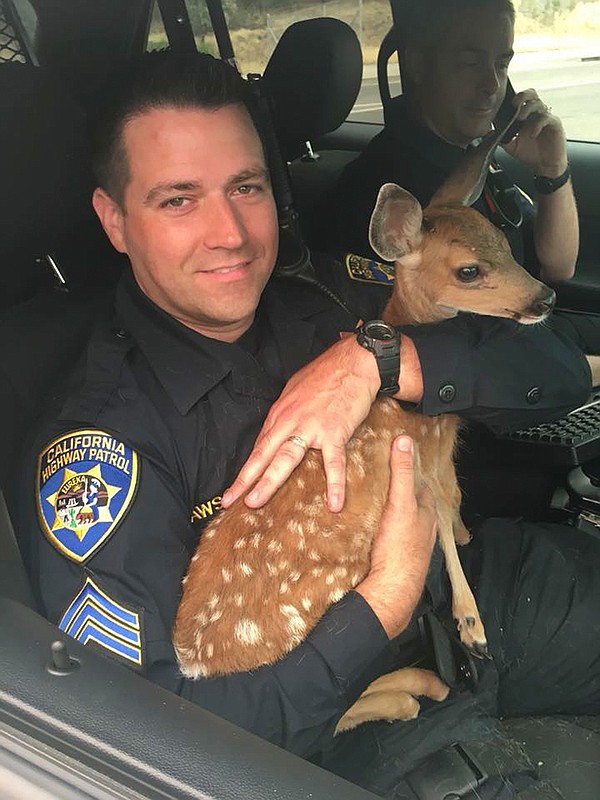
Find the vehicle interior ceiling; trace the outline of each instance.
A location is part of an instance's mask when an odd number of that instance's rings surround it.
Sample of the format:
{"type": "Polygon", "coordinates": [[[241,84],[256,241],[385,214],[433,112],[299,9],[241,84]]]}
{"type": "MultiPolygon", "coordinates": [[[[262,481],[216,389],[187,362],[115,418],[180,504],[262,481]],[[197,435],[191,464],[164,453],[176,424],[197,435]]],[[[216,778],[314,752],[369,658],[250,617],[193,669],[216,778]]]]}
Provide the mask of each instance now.
{"type": "MultiPolygon", "coordinates": [[[[50,644],[63,636],[37,614],[10,522],[18,450],[40,402],[56,380],[79,357],[98,311],[107,304],[125,261],[109,246],[88,202],[93,184],[86,153],[85,114],[112,64],[145,51],[154,0],[80,0],[0,0],[0,96],[5,123],[0,128],[4,183],[12,189],[0,198],[4,262],[0,278],[0,407],[1,431],[0,486],[7,500],[0,504],[0,675],[0,724],[9,721],[24,734],[40,727],[47,745],[66,754],[83,753],[88,772],[128,778],[132,787],[157,784],[166,797],[228,797],[239,790],[248,798],[261,797],[265,781],[277,786],[281,797],[300,797],[308,785],[315,797],[347,798],[371,796],[247,735],[111,664],[73,642],[68,644],[72,659],[53,671],[50,644]],[[184,763],[176,751],[189,752],[194,738],[196,764],[184,763]],[[114,755],[98,757],[97,742],[109,745],[114,755]],[[168,738],[175,746],[161,747],[168,738]]],[[[359,40],[349,27],[320,20],[286,30],[265,70],[262,84],[270,100],[279,153],[275,152],[280,215],[284,237],[291,240],[286,262],[292,272],[305,264],[305,251],[298,239],[299,228],[309,246],[313,243],[311,212],[347,162],[356,157],[381,127],[374,123],[344,122],[359,92],[363,64],[359,40]]],[[[596,718],[558,718],[506,721],[507,728],[568,798],[596,799],[600,785],[600,724],[596,718]]],[[[582,217],[581,281],[559,288],[559,299],[568,308],[598,311],[600,280],[595,273],[598,249],[598,192],[600,169],[599,144],[569,143],[582,217]]],[[[195,50],[196,46],[184,0],[157,1],[171,49],[195,50]]],[[[576,521],[581,510],[600,508],[588,481],[579,494],[565,483],[562,516],[576,521]]],[[[219,2],[207,2],[222,57],[234,56],[219,2]]],[[[379,61],[394,62],[395,40],[392,35],[385,43],[379,61]]],[[[391,0],[393,19],[401,20],[403,1],[391,0]]],[[[575,466],[562,464],[556,475],[566,479],[575,466]]],[[[380,88],[385,101],[386,89],[380,68],[380,88]]],[[[515,180],[530,181],[516,170],[515,180]]]]}

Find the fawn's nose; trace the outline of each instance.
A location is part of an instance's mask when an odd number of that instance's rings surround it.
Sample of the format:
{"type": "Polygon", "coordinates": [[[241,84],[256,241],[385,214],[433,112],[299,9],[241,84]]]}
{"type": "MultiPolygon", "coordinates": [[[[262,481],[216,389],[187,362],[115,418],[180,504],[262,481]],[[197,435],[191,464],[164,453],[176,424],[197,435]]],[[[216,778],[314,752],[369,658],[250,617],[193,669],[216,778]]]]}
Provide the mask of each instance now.
{"type": "Polygon", "coordinates": [[[541,316],[549,314],[552,310],[556,302],[556,295],[555,291],[545,286],[545,293],[533,303],[531,309],[534,314],[541,316]]]}

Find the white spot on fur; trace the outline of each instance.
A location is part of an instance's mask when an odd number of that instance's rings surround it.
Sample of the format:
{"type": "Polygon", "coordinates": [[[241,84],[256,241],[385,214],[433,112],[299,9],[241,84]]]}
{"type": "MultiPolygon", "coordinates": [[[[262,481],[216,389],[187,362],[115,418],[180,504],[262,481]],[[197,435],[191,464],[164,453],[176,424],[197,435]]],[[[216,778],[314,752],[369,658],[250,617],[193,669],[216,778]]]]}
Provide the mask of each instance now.
{"type": "MultiPolygon", "coordinates": [[[[211,539],[215,536],[216,532],[214,529],[209,529],[203,533],[203,538],[210,539],[211,539]]],[[[214,523],[213,521],[213,525],[216,525],[216,520],[214,523]]]]}
{"type": "Polygon", "coordinates": [[[321,556],[320,553],[313,549],[310,549],[308,553],[308,557],[309,559],[317,562],[321,560],[321,556]]]}
{"type": "Polygon", "coordinates": [[[212,658],[212,657],[214,653],[214,644],[210,643],[206,645],[205,652],[207,658],[212,658]]]}
{"type": "Polygon", "coordinates": [[[289,592],[289,584],[285,581],[281,581],[279,589],[279,593],[282,594],[289,592]]]}
{"type": "Polygon", "coordinates": [[[326,584],[328,585],[332,585],[334,582],[336,577],[334,573],[331,573],[327,575],[326,580],[326,584]]]}
{"type": "Polygon", "coordinates": [[[288,578],[290,582],[297,582],[301,577],[301,573],[297,571],[292,571],[288,577],[288,578]]]}
{"type": "Polygon", "coordinates": [[[333,603],[338,601],[344,596],[345,592],[343,589],[339,588],[331,592],[329,596],[329,600],[332,604],[333,603]]]}
{"type": "Polygon", "coordinates": [[[268,542],[267,549],[268,551],[274,553],[280,553],[282,549],[282,544],[278,541],[273,539],[268,542]]]}
{"type": "Polygon", "coordinates": [[[239,537],[235,542],[233,546],[233,549],[241,549],[245,547],[246,545],[246,539],[243,537],[239,537]]]}
{"type": "Polygon", "coordinates": [[[310,598],[306,597],[302,599],[301,603],[303,607],[306,611],[310,611],[312,604],[310,598]]]}
{"type": "Polygon", "coordinates": [[[252,511],[247,511],[241,515],[241,519],[247,524],[251,527],[256,527],[257,521],[255,515],[252,511]]]}
{"type": "Polygon", "coordinates": [[[339,566],[334,569],[333,574],[337,577],[343,577],[347,576],[348,571],[346,567],[339,566]]]}
{"type": "Polygon", "coordinates": [[[252,568],[248,563],[244,562],[240,562],[239,566],[239,570],[246,576],[251,576],[254,572],[252,568]]]}
{"type": "Polygon", "coordinates": [[[306,624],[298,609],[293,605],[289,604],[280,605],[280,612],[289,618],[286,626],[288,630],[294,637],[303,634],[306,629],[306,624]]]}
{"type": "Polygon", "coordinates": [[[234,602],[238,607],[242,606],[244,601],[243,596],[241,593],[236,593],[233,598],[234,602]]]}
{"type": "Polygon", "coordinates": [[[253,548],[258,549],[259,546],[262,540],[262,535],[259,533],[257,533],[253,535],[251,539],[251,543],[253,548]]]}
{"type": "Polygon", "coordinates": [[[222,617],[223,611],[219,609],[217,609],[210,615],[209,619],[209,623],[211,624],[216,622],[222,617]]]}
{"type": "Polygon", "coordinates": [[[278,574],[279,571],[277,567],[271,563],[266,561],[266,565],[267,571],[270,576],[274,576],[278,574]]]}
{"type": "Polygon", "coordinates": [[[283,559],[279,562],[278,566],[280,570],[286,570],[289,566],[289,561],[285,559],[283,559]]]}
{"type": "Polygon", "coordinates": [[[222,568],[222,577],[224,582],[226,583],[230,583],[232,578],[232,575],[230,570],[225,568],[222,568]]]}
{"type": "Polygon", "coordinates": [[[208,620],[208,616],[206,612],[202,611],[197,614],[194,618],[195,622],[197,622],[199,626],[203,627],[207,625],[208,620]]]}
{"type": "Polygon", "coordinates": [[[262,641],[262,633],[260,627],[252,620],[243,617],[235,626],[234,631],[235,638],[243,645],[256,645],[262,641]]]}
{"type": "Polygon", "coordinates": [[[305,482],[301,477],[297,477],[296,482],[296,486],[300,489],[304,489],[305,486],[305,482]]]}
{"type": "Polygon", "coordinates": [[[422,423],[420,427],[420,432],[422,436],[426,436],[428,432],[428,428],[426,424],[422,423]]]}
{"type": "Polygon", "coordinates": [[[303,525],[301,521],[292,517],[287,524],[287,529],[290,533],[303,534],[303,525]]]}
{"type": "Polygon", "coordinates": [[[182,580],[182,584],[184,587],[188,580],[188,576],[186,574],[182,580]]]}
{"type": "Polygon", "coordinates": [[[219,598],[218,594],[214,593],[207,599],[207,604],[209,608],[213,609],[217,606],[219,602],[219,598]]]}
{"type": "Polygon", "coordinates": [[[198,560],[199,556],[200,555],[196,554],[192,557],[191,561],[194,562],[196,562],[198,560]]]}
{"type": "Polygon", "coordinates": [[[323,567],[316,567],[311,570],[311,575],[314,577],[318,577],[322,575],[323,571],[323,567]]]}

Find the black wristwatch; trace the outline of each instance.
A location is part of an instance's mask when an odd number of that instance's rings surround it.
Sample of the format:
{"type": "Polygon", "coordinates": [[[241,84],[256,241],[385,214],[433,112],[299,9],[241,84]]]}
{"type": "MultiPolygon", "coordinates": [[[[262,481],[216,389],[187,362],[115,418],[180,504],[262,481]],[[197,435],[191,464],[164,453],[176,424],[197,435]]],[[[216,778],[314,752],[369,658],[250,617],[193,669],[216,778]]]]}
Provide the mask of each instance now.
{"type": "Polygon", "coordinates": [[[570,168],[567,164],[565,171],[559,176],[555,178],[551,178],[546,176],[534,175],[534,182],[537,192],[541,194],[551,194],[566,184],[572,174],[570,168]]]}
{"type": "Polygon", "coordinates": [[[394,327],[381,320],[373,320],[363,323],[357,331],[357,340],[360,345],[374,354],[380,375],[381,384],[379,394],[394,395],[399,391],[400,359],[400,335],[394,327]]]}

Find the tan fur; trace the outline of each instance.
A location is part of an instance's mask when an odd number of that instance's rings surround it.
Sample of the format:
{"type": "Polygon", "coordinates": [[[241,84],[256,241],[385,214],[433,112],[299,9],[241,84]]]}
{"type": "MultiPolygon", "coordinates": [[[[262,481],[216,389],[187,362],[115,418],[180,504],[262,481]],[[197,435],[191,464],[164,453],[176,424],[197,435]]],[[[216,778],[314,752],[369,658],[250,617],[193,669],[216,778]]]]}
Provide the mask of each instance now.
{"type": "MultiPolygon", "coordinates": [[[[417,481],[430,485],[436,501],[440,540],[453,590],[453,611],[463,642],[477,652],[486,649],[485,634],[473,595],[462,571],[454,541],[467,542],[469,535],[459,517],[460,493],[453,465],[458,419],[452,415],[429,417],[402,409],[394,399],[378,399],[348,445],[347,497],[344,509],[337,514],[327,510],[324,472],[320,452],[312,450],[267,505],[257,510],[248,509],[240,499],[206,528],[186,576],[173,639],[183,675],[193,678],[250,670],[275,661],[299,645],[330,606],[361,581],[368,572],[371,541],[377,532],[389,485],[389,459],[391,440],[401,432],[414,438],[417,456],[417,481]]],[[[533,322],[543,318],[551,306],[551,292],[514,262],[503,235],[475,211],[447,201],[437,205],[435,198],[423,213],[413,197],[389,183],[382,190],[372,219],[371,239],[387,257],[396,257],[396,283],[383,318],[395,324],[429,322],[453,316],[458,309],[533,322]],[[458,279],[456,270],[473,262],[481,265],[481,277],[467,284],[458,279]]],[[[447,687],[415,671],[399,670],[397,679],[387,676],[381,687],[397,681],[412,698],[395,701],[396,713],[376,686],[353,706],[340,723],[345,730],[367,719],[417,714],[418,705],[411,695],[426,694],[439,700],[447,687]]]]}

